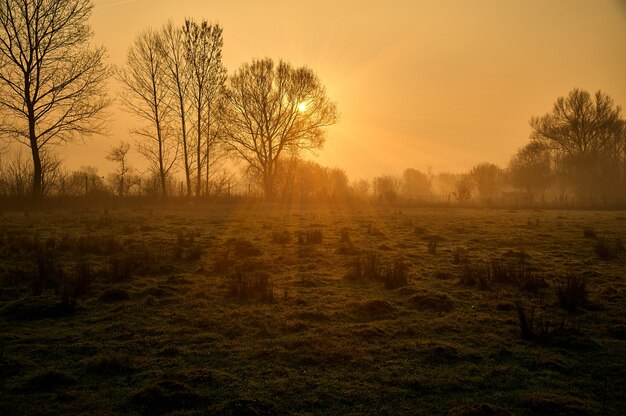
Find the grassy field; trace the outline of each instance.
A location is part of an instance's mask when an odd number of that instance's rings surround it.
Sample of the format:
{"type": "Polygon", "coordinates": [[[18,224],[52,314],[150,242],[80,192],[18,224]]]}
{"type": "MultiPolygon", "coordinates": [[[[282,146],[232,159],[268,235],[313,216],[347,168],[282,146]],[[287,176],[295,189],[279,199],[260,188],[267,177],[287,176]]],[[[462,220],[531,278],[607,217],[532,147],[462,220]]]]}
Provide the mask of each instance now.
{"type": "Polygon", "coordinates": [[[261,415],[286,414],[537,415],[619,415],[626,407],[626,256],[622,242],[626,235],[626,211],[558,211],[349,207],[294,208],[243,203],[230,205],[39,211],[0,214],[0,414],[94,414],[261,415]]]}

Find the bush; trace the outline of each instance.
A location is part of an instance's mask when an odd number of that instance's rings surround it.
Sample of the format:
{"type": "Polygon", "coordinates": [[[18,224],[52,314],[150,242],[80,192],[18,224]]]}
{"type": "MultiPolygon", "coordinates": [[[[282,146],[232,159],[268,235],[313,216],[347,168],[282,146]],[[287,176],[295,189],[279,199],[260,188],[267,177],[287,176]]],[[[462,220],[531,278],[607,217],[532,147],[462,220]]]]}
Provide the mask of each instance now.
{"type": "Polygon", "coordinates": [[[392,267],[385,269],[379,278],[385,283],[385,288],[390,289],[395,289],[401,287],[406,286],[408,281],[408,266],[403,262],[399,259],[396,259],[392,267]]]}
{"type": "Polygon", "coordinates": [[[274,230],[272,233],[272,242],[278,244],[286,244],[290,242],[291,237],[288,231],[286,230],[274,230]]]}
{"type": "Polygon", "coordinates": [[[587,302],[588,292],[586,278],[579,276],[566,276],[563,280],[559,281],[556,288],[556,291],[560,306],[565,309],[572,312],[587,302]]]}
{"type": "Polygon", "coordinates": [[[244,268],[240,268],[231,276],[230,287],[230,292],[233,297],[242,300],[257,298],[262,301],[271,302],[274,300],[273,286],[269,274],[266,272],[250,272],[244,268]]]}
{"type": "Polygon", "coordinates": [[[372,250],[363,255],[356,258],[352,264],[352,268],[345,277],[348,280],[360,281],[370,279],[376,280],[380,279],[382,271],[377,252],[372,250]]]}
{"type": "Polygon", "coordinates": [[[621,239],[611,239],[603,237],[598,237],[595,244],[594,249],[595,252],[598,257],[603,260],[607,260],[612,259],[618,257],[619,251],[623,250],[623,245],[621,239]]]}
{"type": "Polygon", "coordinates": [[[316,227],[307,230],[299,235],[299,244],[321,244],[323,237],[322,230],[316,227]]]}
{"type": "Polygon", "coordinates": [[[584,238],[596,238],[597,235],[596,234],[595,230],[589,227],[583,227],[583,234],[584,238]]]}

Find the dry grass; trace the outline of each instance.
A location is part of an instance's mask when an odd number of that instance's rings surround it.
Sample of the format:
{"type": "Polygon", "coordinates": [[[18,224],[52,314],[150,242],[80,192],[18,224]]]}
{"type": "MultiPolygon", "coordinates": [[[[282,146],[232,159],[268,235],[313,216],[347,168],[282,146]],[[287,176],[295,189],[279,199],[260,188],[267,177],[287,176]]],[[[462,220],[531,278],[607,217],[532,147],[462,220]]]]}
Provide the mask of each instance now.
{"type": "Polygon", "coordinates": [[[404,414],[617,415],[623,409],[626,339],[624,328],[626,255],[618,247],[611,256],[601,258],[595,245],[599,241],[619,242],[626,234],[624,212],[489,211],[466,209],[390,209],[365,206],[292,207],[241,204],[228,206],[135,208],[126,210],[85,210],[2,214],[0,238],[0,414],[404,414]],[[584,276],[584,285],[571,279],[567,276],[584,276]],[[594,236],[580,230],[587,226],[594,236]]]}

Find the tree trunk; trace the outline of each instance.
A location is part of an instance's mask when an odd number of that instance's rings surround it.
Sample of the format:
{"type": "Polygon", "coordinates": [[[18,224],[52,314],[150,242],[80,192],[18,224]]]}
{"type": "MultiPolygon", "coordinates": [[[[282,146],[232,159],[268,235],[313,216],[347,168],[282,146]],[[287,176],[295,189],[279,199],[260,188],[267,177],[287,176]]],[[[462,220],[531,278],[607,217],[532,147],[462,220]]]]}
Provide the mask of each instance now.
{"type": "Polygon", "coordinates": [[[191,175],[189,163],[189,159],[187,139],[186,122],[185,108],[183,99],[183,95],[179,83],[178,88],[179,102],[181,114],[181,120],[182,136],[183,144],[184,162],[186,185],[187,187],[186,192],[186,196],[189,197],[191,196],[191,175]]]}
{"type": "Polygon", "coordinates": [[[271,202],[274,198],[274,176],[271,167],[269,167],[263,172],[264,190],[265,199],[271,202]]]}
{"type": "Polygon", "coordinates": [[[40,199],[43,197],[42,180],[42,167],[41,160],[35,129],[36,120],[35,119],[34,110],[30,104],[28,108],[29,138],[31,151],[33,159],[33,171],[32,194],[33,199],[40,199]]]}
{"type": "Polygon", "coordinates": [[[202,168],[202,160],[201,162],[202,154],[202,148],[201,144],[202,132],[201,130],[202,102],[200,98],[197,103],[197,149],[197,172],[196,195],[198,198],[201,194],[202,168]]]}

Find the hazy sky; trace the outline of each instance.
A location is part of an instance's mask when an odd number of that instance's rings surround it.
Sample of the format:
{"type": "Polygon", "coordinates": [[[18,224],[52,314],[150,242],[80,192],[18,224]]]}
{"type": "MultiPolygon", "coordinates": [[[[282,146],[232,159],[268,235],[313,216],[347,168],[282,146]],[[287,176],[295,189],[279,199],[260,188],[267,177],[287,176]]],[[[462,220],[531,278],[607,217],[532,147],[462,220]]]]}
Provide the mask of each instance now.
{"type": "MultiPolygon", "coordinates": [[[[159,27],[169,19],[179,24],[186,16],[220,23],[224,29],[224,62],[230,71],[254,57],[282,58],[296,65],[308,65],[320,76],[331,98],[337,102],[341,115],[339,123],[328,131],[327,144],[314,159],[323,165],[343,167],[352,178],[369,177],[383,173],[399,173],[407,167],[461,172],[484,160],[504,165],[517,148],[527,142],[529,133],[528,118],[548,112],[556,98],[576,87],[594,91],[601,89],[611,95],[617,103],[626,106],[626,5],[624,0],[487,0],[426,1],[412,0],[374,1],[363,0],[269,1],[235,0],[224,1],[188,0],[97,0],[91,23],[96,34],[95,43],[107,47],[112,64],[123,65],[128,46],[139,32],[148,27],[159,27]]],[[[132,120],[115,108],[115,119],[109,138],[97,137],[84,146],[71,146],[67,165],[95,164],[109,170],[103,156],[111,145],[129,136],[132,120]]]]}

